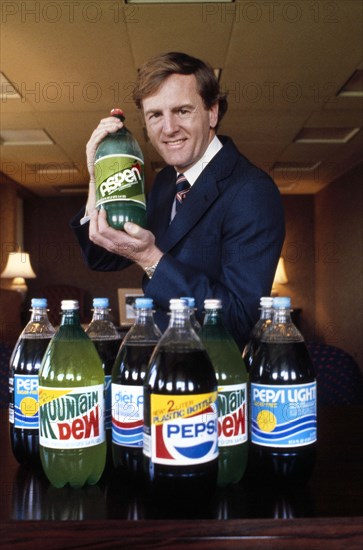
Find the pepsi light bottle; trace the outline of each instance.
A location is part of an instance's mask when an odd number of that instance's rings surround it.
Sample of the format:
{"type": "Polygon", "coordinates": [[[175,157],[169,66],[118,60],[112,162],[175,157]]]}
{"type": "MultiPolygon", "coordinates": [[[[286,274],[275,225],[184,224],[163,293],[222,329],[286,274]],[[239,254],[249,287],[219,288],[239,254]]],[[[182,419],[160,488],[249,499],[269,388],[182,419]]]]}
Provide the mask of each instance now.
{"type": "Polygon", "coordinates": [[[48,319],[47,310],[47,300],[43,298],[32,298],[31,303],[31,316],[30,320],[20,335],[14,349],[10,360],[9,383],[9,408],[10,440],[13,453],[17,461],[22,464],[40,465],[39,445],[38,378],[39,369],[46,349],[56,331],[48,319]]]}
{"type": "Polygon", "coordinates": [[[143,476],[143,404],[144,400],[143,387],[150,358],[162,334],[153,320],[153,300],[148,298],[136,298],[135,302],[136,318],[134,324],[125,336],[113,366],[112,375],[112,447],[113,463],[116,468],[120,468],[134,478],[143,476]]]}
{"type": "Polygon", "coordinates": [[[105,375],[105,425],[108,454],[111,458],[112,425],[111,412],[111,380],[112,368],[121,343],[121,337],[110,317],[109,298],[93,298],[93,316],[91,321],[86,329],[86,333],[93,342],[100,357],[105,375]]]}
{"type": "Polygon", "coordinates": [[[253,328],[251,332],[250,338],[243,351],[242,356],[246,365],[246,368],[249,370],[261,339],[262,334],[267,327],[271,324],[273,316],[273,297],[260,297],[260,317],[258,321],[253,328]]]}
{"type": "Polygon", "coordinates": [[[218,468],[218,431],[217,382],[213,366],[203,345],[195,332],[191,327],[189,308],[183,300],[170,300],[170,321],[169,326],[157,345],[151,358],[144,386],[144,450],[146,474],[153,494],[157,497],[168,498],[167,502],[183,499],[193,499],[200,495],[205,495],[216,487],[218,468]]]}
{"type": "Polygon", "coordinates": [[[278,483],[296,481],[305,482],[311,474],[315,460],[317,436],[316,379],[312,363],[302,336],[291,320],[290,314],[291,302],[289,297],[276,297],[273,302],[274,312],[273,321],[263,334],[256,354],[253,360],[250,371],[251,391],[251,466],[259,478],[278,483]]]}
{"type": "Polygon", "coordinates": [[[247,465],[248,449],[248,430],[247,421],[248,417],[247,400],[247,371],[238,347],[236,343],[225,327],[222,320],[222,301],[217,299],[208,299],[204,301],[205,315],[203,325],[200,335],[214,367],[218,383],[218,436],[219,456],[218,485],[222,487],[238,482],[242,479],[247,465]]]}
{"type": "Polygon", "coordinates": [[[43,359],[39,374],[39,434],[40,454],[44,472],[53,486],[60,488],[68,483],[72,487],[78,488],[86,484],[93,485],[100,479],[104,469],[106,457],[106,448],[104,424],[104,382],[105,378],[100,358],[93,343],[81,327],[79,317],[79,303],[74,300],[63,300],[61,304],[62,314],[61,325],[49,345],[43,359]]]}
{"type": "MultiPolygon", "coordinates": [[[[146,201],[144,191],[144,158],[140,146],[124,125],[120,130],[107,135],[101,142],[97,149],[95,159],[96,203],[96,207],[102,207],[107,211],[107,220],[110,226],[116,229],[123,229],[124,223],[132,222],[146,228],[146,201]]],[[[110,114],[124,121],[124,112],[120,109],[113,109],[110,114]]]]}

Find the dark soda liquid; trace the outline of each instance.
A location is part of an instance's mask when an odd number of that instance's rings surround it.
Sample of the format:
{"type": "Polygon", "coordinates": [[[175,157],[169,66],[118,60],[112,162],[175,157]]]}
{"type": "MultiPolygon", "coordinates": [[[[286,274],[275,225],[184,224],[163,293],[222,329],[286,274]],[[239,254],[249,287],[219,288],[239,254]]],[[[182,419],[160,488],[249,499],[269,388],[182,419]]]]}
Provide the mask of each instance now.
{"type": "MultiPolygon", "coordinates": [[[[216,391],[217,387],[214,369],[207,354],[204,350],[167,350],[161,348],[153,357],[150,366],[144,392],[144,414],[145,432],[151,434],[150,397],[152,393],[167,395],[184,395],[201,394],[216,391]]],[[[211,492],[216,486],[218,471],[218,458],[202,464],[179,466],[165,465],[152,462],[148,457],[144,456],[144,466],[152,493],[160,499],[174,498],[174,505],[176,500],[192,500],[197,495],[205,495],[211,492]]]]}
{"type": "MultiPolygon", "coordinates": [[[[45,352],[50,341],[50,338],[28,338],[24,337],[19,340],[16,347],[13,352],[10,363],[9,403],[10,408],[15,414],[14,407],[15,396],[14,377],[15,374],[38,377],[39,370],[45,352]]],[[[21,464],[25,464],[40,465],[39,442],[39,433],[38,429],[29,429],[14,427],[14,423],[10,423],[10,436],[12,451],[17,461],[21,464]]]]}
{"type": "Polygon", "coordinates": [[[105,375],[105,408],[106,406],[105,415],[105,424],[107,448],[107,462],[112,463],[112,429],[111,406],[111,377],[113,365],[122,339],[105,339],[101,340],[93,339],[94,344],[100,357],[105,375]]]}
{"type": "MultiPolygon", "coordinates": [[[[250,382],[269,385],[296,385],[315,381],[315,373],[311,360],[304,342],[274,343],[261,342],[251,367],[250,374],[250,382]]],[[[306,482],[311,474],[315,463],[316,453],[316,442],[298,447],[269,447],[251,443],[250,456],[250,471],[258,478],[265,481],[280,483],[292,481],[306,482]]]]}
{"type": "MultiPolygon", "coordinates": [[[[115,365],[112,382],[115,384],[137,386],[143,386],[150,358],[154,350],[156,343],[144,343],[140,344],[130,343],[122,346],[115,362],[115,365]]],[[[142,447],[131,447],[119,445],[112,442],[112,449],[113,461],[115,468],[121,468],[130,473],[139,477],[143,476],[143,451],[142,447]]]]}

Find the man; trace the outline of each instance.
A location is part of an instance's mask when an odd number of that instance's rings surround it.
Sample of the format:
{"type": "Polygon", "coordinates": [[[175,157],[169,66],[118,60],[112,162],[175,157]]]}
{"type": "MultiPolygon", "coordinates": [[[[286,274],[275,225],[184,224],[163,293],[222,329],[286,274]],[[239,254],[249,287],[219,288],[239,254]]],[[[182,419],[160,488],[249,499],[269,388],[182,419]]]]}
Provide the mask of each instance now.
{"type": "Polygon", "coordinates": [[[202,61],[182,53],[168,53],[153,58],[143,66],[139,72],[134,93],[136,104],[142,111],[150,141],[168,165],[158,174],[148,199],[148,230],[131,223],[125,223],[125,231],[118,231],[108,226],[105,211],[95,210],[94,158],[96,149],[102,138],[122,127],[122,122],[113,117],[103,119],[92,135],[87,145],[87,158],[90,174],[90,188],[86,211],[90,219],[89,227],[79,225],[79,217],[72,222],[89,267],[99,270],[120,270],[135,261],[144,270],[143,289],[146,296],[153,298],[156,308],[155,319],[162,331],[167,327],[169,300],[181,296],[192,296],[196,299],[197,315],[201,321],[204,299],[217,298],[222,300],[226,325],[242,349],[258,316],[259,297],[269,295],[284,236],[284,221],[280,195],[272,180],[240,154],[229,138],[216,136],[216,129],[227,108],[226,98],[222,96],[212,69],[202,61]],[[191,186],[176,214],[175,182],[181,172],[191,186]]]}

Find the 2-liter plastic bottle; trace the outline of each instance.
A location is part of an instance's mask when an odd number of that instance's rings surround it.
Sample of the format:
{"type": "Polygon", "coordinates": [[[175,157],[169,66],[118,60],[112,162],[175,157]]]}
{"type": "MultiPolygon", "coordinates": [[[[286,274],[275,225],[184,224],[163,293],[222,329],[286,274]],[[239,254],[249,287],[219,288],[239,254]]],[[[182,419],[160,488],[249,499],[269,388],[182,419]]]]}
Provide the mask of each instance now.
{"type": "Polygon", "coordinates": [[[247,465],[248,449],[248,427],[247,388],[247,374],[246,367],[236,343],[223,324],[222,315],[222,302],[218,299],[208,299],[204,301],[205,315],[200,337],[206,348],[215,370],[218,383],[218,414],[219,436],[218,440],[219,452],[218,485],[222,487],[238,482],[242,479],[247,465]]]}
{"type": "Polygon", "coordinates": [[[218,468],[218,423],[217,400],[217,382],[213,366],[204,346],[191,326],[189,308],[183,300],[170,300],[170,321],[169,326],[157,345],[151,358],[144,386],[144,445],[145,469],[150,488],[156,498],[162,497],[165,502],[197,498],[197,494],[205,496],[216,487],[218,468]]]}
{"type": "MultiPolygon", "coordinates": [[[[144,191],[144,158],[140,147],[136,140],[124,125],[119,131],[107,135],[98,146],[95,159],[96,201],[96,207],[102,207],[107,211],[107,221],[111,227],[122,230],[124,225],[128,220],[146,228],[146,201],[144,191]]],[[[113,109],[110,114],[124,121],[125,117],[122,109],[113,109]]]]}
{"type": "Polygon", "coordinates": [[[104,384],[105,378],[100,358],[93,343],[81,327],[79,319],[79,303],[73,300],[63,300],[61,304],[62,314],[61,325],[48,347],[43,359],[39,375],[39,408],[40,452],[43,469],[50,482],[56,487],[63,487],[68,483],[73,487],[81,487],[86,484],[96,484],[104,470],[106,455],[106,448],[104,424],[104,384]]]}
{"type": "Polygon", "coordinates": [[[110,317],[109,298],[93,298],[93,316],[91,321],[86,329],[86,333],[93,342],[100,357],[105,375],[105,426],[108,455],[111,459],[112,429],[111,404],[111,378],[113,365],[117,355],[121,342],[121,337],[110,317]]]}
{"type": "Polygon", "coordinates": [[[48,345],[55,333],[55,329],[49,321],[47,313],[47,300],[43,298],[32,298],[31,303],[31,318],[20,335],[15,346],[10,360],[9,383],[9,415],[11,447],[16,460],[22,464],[40,465],[39,444],[38,377],[39,370],[43,357],[48,345]]]}
{"type": "Polygon", "coordinates": [[[261,339],[262,334],[267,327],[271,324],[273,317],[273,297],[260,297],[260,318],[254,326],[250,334],[250,338],[245,347],[242,354],[247,370],[249,371],[251,365],[261,339]]]}
{"type": "Polygon", "coordinates": [[[135,302],[136,318],[134,324],[125,336],[113,366],[112,375],[112,447],[113,463],[116,468],[121,468],[132,476],[141,478],[143,474],[143,386],[150,358],[161,336],[161,332],[153,320],[153,300],[148,298],[136,298],[135,302]]]}
{"type": "Polygon", "coordinates": [[[189,306],[190,316],[190,322],[192,327],[195,331],[198,334],[201,329],[201,326],[199,322],[196,317],[195,311],[195,298],[193,297],[180,297],[181,300],[185,300],[189,306]]]}
{"type": "Polygon", "coordinates": [[[316,379],[314,369],[303,337],[291,320],[291,302],[289,297],[276,297],[273,302],[274,312],[273,322],[264,332],[250,369],[251,393],[251,447],[250,452],[252,469],[259,479],[275,483],[306,482],[314,466],[317,440],[316,379]]]}

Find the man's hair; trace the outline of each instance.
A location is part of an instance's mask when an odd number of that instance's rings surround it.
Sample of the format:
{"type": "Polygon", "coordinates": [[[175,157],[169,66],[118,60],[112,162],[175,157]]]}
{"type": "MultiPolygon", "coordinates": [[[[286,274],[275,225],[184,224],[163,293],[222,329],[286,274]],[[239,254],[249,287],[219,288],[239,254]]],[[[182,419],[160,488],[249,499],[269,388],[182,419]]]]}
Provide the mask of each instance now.
{"type": "Polygon", "coordinates": [[[165,80],[173,74],[189,75],[193,74],[196,78],[198,91],[207,109],[218,103],[219,107],[218,124],[226,113],[228,106],[227,100],[225,95],[221,94],[219,84],[211,66],[201,60],[183,53],[177,52],[170,52],[153,57],[142,66],[139,71],[137,76],[136,85],[133,93],[133,97],[138,108],[142,109],[142,100],[156,92],[165,80]]]}

